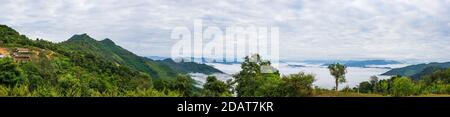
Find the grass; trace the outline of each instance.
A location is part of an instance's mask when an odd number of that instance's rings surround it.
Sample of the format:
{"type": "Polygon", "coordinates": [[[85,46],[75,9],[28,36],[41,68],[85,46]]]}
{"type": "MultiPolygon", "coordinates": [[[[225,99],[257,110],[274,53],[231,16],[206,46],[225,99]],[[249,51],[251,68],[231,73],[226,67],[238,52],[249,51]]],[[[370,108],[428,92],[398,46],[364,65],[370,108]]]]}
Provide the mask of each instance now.
{"type": "MultiPolygon", "coordinates": [[[[315,97],[393,97],[388,95],[384,95],[373,93],[366,93],[348,92],[344,92],[326,91],[315,91],[315,97]]],[[[421,94],[423,95],[407,96],[410,97],[450,97],[450,94],[421,94]]]]}
{"type": "Polygon", "coordinates": [[[424,94],[416,96],[410,96],[413,97],[450,97],[450,94],[424,94]]]}
{"type": "Polygon", "coordinates": [[[384,96],[380,94],[366,93],[349,92],[343,92],[327,91],[319,91],[321,92],[316,92],[315,96],[318,97],[384,97],[384,96]]]}

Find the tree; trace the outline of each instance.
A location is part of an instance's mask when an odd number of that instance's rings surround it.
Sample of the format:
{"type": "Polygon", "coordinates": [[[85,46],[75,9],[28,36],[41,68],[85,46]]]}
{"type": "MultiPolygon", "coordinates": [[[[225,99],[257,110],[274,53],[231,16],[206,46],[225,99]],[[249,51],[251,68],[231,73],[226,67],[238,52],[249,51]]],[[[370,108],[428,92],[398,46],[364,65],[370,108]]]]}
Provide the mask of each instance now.
{"type": "Polygon", "coordinates": [[[376,87],[376,91],[379,93],[382,93],[384,95],[388,95],[390,92],[390,88],[389,84],[390,86],[390,81],[388,80],[379,80],[376,86],[374,87],[376,87]]]}
{"type": "Polygon", "coordinates": [[[367,82],[369,81],[363,81],[365,82],[361,82],[358,86],[359,91],[362,93],[369,93],[370,92],[372,88],[371,83],[367,82]]]}
{"type": "Polygon", "coordinates": [[[330,64],[328,67],[329,70],[331,75],[334,76],[335,80],[335,91],[338,91],[338,87],[339,83],[341,83],[346,82],[345,75],[347,71],[346,70],[346,66],[338,63],[334,64],[330,64]]]}
{"type": "Polygon", "coordinates": [[[261,59],[261,57],[257,54],[251,56],[247,56],[244,58],[244,62],[241,63],[241,68],[242,70],[238,73],[233,75],[234,81],[237,85],[235,89],[238,97],[244,97],[263,96],[267,96],[274,95],[275,91],[272,89],[276,89],[275,86],[279,86],[277,84],[280,80],[280,76],[278,71],[272,67],[269,65],[271,65],[270,61],[266,61],[261,59]]]}
{"type": "Polygon", "coordinates": [[[13,62],[12,58],[7,57],[5,58],[1,58],[0,61],[0,84],[10,85],[12,86],[22,82],[23,80],[24,82],[24,78],[22,77],[23,71],[19,68],[17,64],[13,62]]]}
{"type": "Polygon", "coordinates": [[[283,81],[281,85],[280,84],[281,90],[282,91],[286,93],[282,96],[293,97],[308,96],[312,96],[313,94],[313,84],[312,84],[315,80],[314,75],[312,74],[305,74],[304,72],[300,72],[296,74],[291,74],[287,76],[283,76],[282,81],[283,81]]]}
{"type": "Polygon", "coordinates": [[[180,92],[183,96],[187,96],[188,97],[193,96],[194,86],[195,81],[188,76],[186,75],[179,75],[175,80],[173,84],[174,84],[174,85],[173,89],[180,92]]]}
{"type": "Polygon", "coordinates": [[[42,76],[41,78],[39,67],[35,64],[31,62],[20,62],[19,67],[24,71],[23,74],[24,77],[27,78],[27,82],[30,84],[30,88],[32,89],[37,88],[37,87],[43,80],[42,76]]]}
{"type": "Polygon", "coordinates": [[[205,96],[220,97],[224,97],[231,96],[231,94],[229,86],[225,83],[219,80],[214,76],[208,76],[207,79],[206,83],[203,86],[203,95],[205,96]]]}
{"type": "Polygon", "coordinates": [[[379,81],[379,78],[378,77],[374,75],[375,76],[371,76],[369,81],[370,83],[371,89],[369,89],[373,92],[376,92],[377,90],[377,88],[376,87],[379,81]]]}
{"type": "Polygon", "coordinates": [[[393,80],[392,88],[392,92],[394,96],[409,96],[413,94],[414,92],[414,85],[413,81],[409,78],[405,77],[400,77],[402,78],[397,78],[393,80]]]}
{"type": "Polygon", "coordinates": [[[450,82],[450,67],[449,69],[441,70],[439,69],[435,71],[429,75],[426,75],[421,78],[428,84],[439,83],[445,84],[449,84],[450,82]]]}
{"type": "Polygon", "coordinates": [[[173,87],[171,83],[172,83],[171,80],[167,79],[156,79],[155,81],[154,79],[153,85],[154,83],[154,88],[160,91],[164,91],[168,90],[172,87],[173,87]]]}

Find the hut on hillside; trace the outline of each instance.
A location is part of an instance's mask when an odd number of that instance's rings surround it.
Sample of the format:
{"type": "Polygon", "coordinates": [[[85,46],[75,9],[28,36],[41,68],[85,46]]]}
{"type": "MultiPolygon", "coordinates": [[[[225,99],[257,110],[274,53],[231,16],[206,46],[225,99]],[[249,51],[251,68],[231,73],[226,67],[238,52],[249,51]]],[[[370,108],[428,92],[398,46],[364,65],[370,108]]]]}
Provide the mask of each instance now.
{"type": "Polygon", "coordinates": [[[13,53],[13,57],[15,62],[25,61],[29,61],[31,57],[32,51],[31,53],[30,49],[26,48],[16,48],[13,53]]]}

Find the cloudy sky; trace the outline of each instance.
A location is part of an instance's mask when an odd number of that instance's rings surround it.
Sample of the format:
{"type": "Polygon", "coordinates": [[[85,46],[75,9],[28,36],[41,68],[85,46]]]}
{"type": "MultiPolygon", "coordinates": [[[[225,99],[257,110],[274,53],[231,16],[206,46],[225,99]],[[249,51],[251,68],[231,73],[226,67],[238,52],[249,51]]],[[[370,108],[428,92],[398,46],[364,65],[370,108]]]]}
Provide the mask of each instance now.
{"type": "Polygon", "coordinates": [[[303,60],[308,59],[382,59],[405,60],[434,61],[450,61],[450,0],[280,0],[275,2],[271,0],[232,0],[228,1],[200,0],[187,1],[183,0],[0,0],[0,24],[5,24],[32,38],[42,38],[53,41],[58,42],[68,39],[74,34],[86,33],[97,39],[110,38],[117,44],[142,56],[170,56],[170,49],[176,41],[170,39],[170,33],[173,28],[179,26],[192,26],[194,19],[202,19],[205,26],[217,26],[221,27],[249,25],[260,26],[276,26],[280,28],[281,59],[303,60]]]}

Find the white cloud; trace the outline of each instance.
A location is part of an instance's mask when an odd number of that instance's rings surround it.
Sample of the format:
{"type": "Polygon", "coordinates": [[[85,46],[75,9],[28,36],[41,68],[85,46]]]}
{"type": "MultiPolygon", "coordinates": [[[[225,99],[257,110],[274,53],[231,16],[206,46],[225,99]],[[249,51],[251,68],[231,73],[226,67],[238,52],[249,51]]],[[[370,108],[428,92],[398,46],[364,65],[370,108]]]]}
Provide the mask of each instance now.
{"type": "Polygon", "coordinates": [[[193,19],[200,18],[204,20],[204,25],[218,26],[222,27],[239,25],[280,26],[281,52],[281,58],[292,59],[353,59],[376,58],[405,60],[406,59],[414,59],[426,61],[448,61],[450,57],[450,46],[450,0],[444,0],[342,0],[338,1],[306,0],[284,0],[278,1],[252,0],[212,1],[204,0],[185,1],[181,0],[130,0],[126,1],[120,0],[78,0],[74,1],[58,0],[35,1],[31,0],[0,0],[0,24],[6,24],[31,37],[37,37],[57,41],[62,41],[77,33],[87,33],[98,39],[110,38],[123,47],[143,56],[156,55],[168,56],[170,47],[176,42],[169,39],[171,29],[177,26],[193,26],[193,19]]]}

